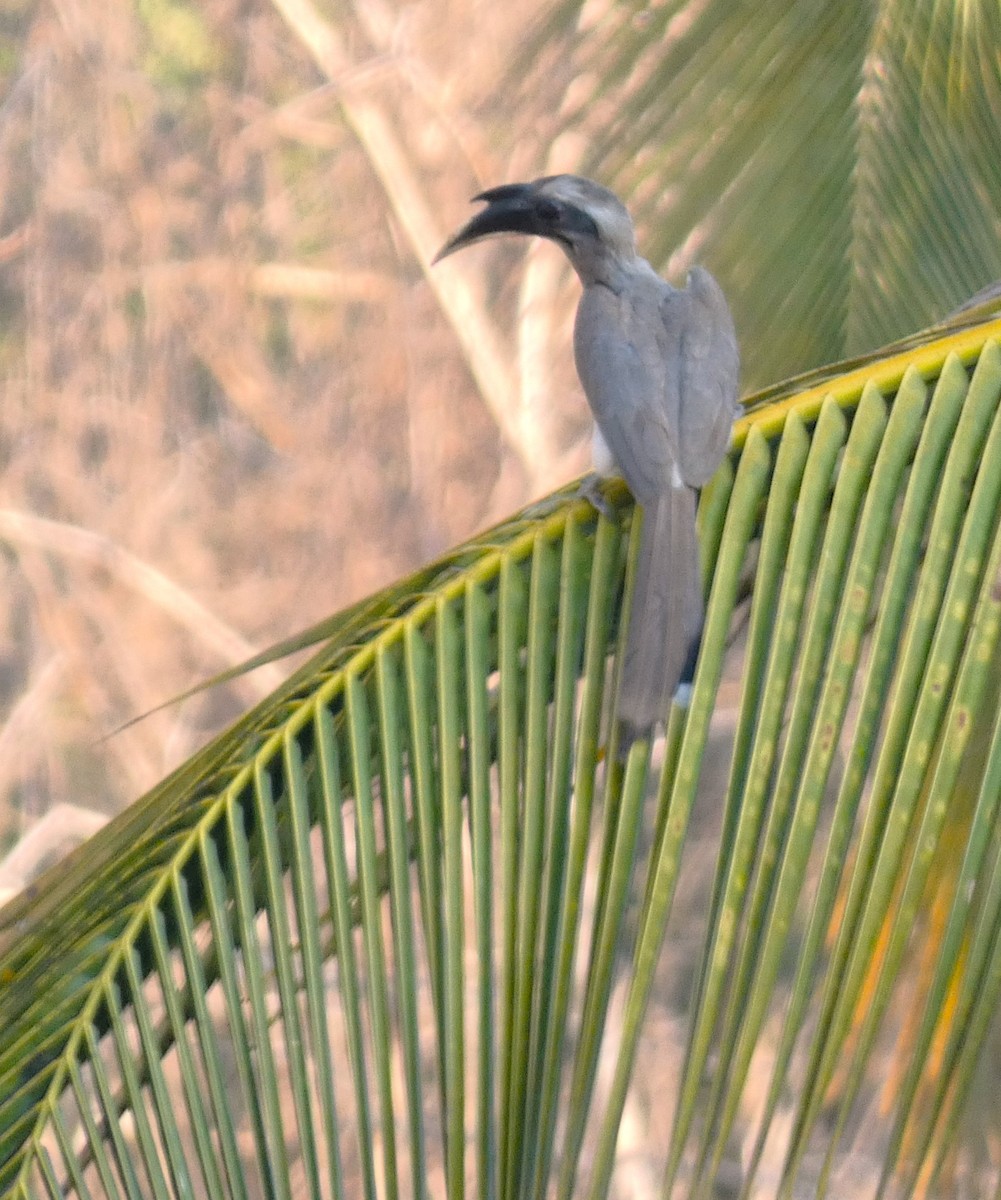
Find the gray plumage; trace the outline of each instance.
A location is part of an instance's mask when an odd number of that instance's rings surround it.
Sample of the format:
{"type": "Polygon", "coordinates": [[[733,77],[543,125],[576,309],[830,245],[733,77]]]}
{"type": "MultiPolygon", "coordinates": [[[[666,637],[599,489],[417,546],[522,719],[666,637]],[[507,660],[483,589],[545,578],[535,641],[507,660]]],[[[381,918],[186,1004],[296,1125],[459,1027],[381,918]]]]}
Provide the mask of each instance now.
{"type": "Polygon", "coordinates": [[[702,588],[695,525],[697,490],[711,478],[728,450],[737,406],[738,350],[732,319],[722,292],[707,270],[692,268],[684,291],[671,287],[636,253],[632,223],[624,206],[610,191],[587,179],[563,175],[492,189],[477,197],[489,204],[447,243],[436,259],[491,234],[514,232],[547,237],[561,244],[584,286],[575,321],[574,346],[577,371],[605,447],[642,509],[643,523],[619,698],[624,744],[647,734],[664,713],[680,682],[690,682],[703,620],[702,588]]]}

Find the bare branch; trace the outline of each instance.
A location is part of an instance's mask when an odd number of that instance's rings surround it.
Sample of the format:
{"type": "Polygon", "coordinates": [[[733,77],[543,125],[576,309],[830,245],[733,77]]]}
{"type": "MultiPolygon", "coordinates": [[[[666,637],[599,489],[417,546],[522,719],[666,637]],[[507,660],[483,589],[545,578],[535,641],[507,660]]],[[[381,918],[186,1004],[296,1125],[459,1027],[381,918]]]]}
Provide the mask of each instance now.
{"type": "MultiPolygon", "coordinates": [[[[141,594],[194,634],[228,664],[242,661],[254,655],[258,649],[162,572],[144,562],[104,535],[69,524],[10,509],[0,509],[0,538],[17,547],[20,543],[86,561],[109,572],[130,588],[141,594]]],[[[252,686],[260,696],[266,695],[283,681],[284,675],[276,665],[261,667],[252,686]]]]}
{"type": "MultiPolygon", "coordinates": [[[[450,261],[431,273],[428,267],[445,237],[419,184],[416,171],[388,116],[371,97],[353,94],[350,89],[339,89],[337,94],[345,120],[354,131],[380,181],[396,217],[404,231],[442,309],[454,329],[479,390],[506,443],[521,462],[532,485],[545,477],[548,460],[536,437],[527,435],[519,412],[517,378],[511,365],[513,356],[477,298],[464,268],[450,261]]],[[[353,67],[336,31],[307,0],[273,0],[278,9],[328,78],[336,84],[347,77],[353,67]]]]}

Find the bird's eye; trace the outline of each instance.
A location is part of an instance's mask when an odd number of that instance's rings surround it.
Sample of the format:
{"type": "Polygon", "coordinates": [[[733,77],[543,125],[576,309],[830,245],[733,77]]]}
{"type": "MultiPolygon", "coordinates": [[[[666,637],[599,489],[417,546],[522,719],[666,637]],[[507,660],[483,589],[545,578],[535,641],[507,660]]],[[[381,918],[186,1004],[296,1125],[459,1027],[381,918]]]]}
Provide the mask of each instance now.
{"type": "Polygon", "coordinates": [[[545,221],[550,222],[556,222],[560,216],[561,211],[559,205],[552,201],[543,199],[539,204],[537,211],[539,217],[545,221]]]}

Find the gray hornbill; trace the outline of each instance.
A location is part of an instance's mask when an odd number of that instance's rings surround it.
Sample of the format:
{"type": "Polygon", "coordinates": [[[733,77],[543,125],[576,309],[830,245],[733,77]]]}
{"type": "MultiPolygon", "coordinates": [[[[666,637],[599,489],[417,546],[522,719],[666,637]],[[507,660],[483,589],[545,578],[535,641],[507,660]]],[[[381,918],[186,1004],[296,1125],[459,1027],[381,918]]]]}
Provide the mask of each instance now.
{"type": "Polygon", "coordinates": [[[584,288],[576,315],[574,345],[577,371],[596,422],[593,452],[595,469],[601,474],[621,474],[643,510],[643,526],[618,706],[625,744],[649,734],[681,684],[691,683],[704,616],[695,520],[698,489],[710,480],[729,448],[733,421],[737,414],[738,350],[733,323],[723,292],[705,269],[693,267],[684,290],[673,289],[636,251],[633,226],[627,210],[612,192],[588,179],[561,174],[527,183],[495,187],[474,198],[488,204],[448,241],[434,261],[487,236],[510,232],[552,239],[564,249],[584,288]]]}

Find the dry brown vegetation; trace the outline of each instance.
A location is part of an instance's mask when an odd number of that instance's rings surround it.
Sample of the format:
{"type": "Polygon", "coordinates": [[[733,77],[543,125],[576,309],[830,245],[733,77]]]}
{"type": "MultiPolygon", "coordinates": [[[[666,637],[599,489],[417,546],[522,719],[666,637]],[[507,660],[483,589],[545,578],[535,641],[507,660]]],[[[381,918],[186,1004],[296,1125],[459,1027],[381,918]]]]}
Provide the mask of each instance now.
{"type": "Polygon", "coordinates": [[[148,720],[103,744],[97,739],[121,722],[398,577],[574,474],[586,463],[586,423],[563,336],[574,296],[557,254],[538,255],[526,276],[510,270],[519,251],[501,247],[426,272],[433,249],[462,218],[476,185],[578,164],[580,139],[552,141],[559,103],[574,74],[556,39],[530,86],[511,94],[509,71],[539,13],[535,7],[422,0],[404,7],[363,0],[323,12],[297,0],[55,0],[9,0],[0,7],[3,106],[0,110],[0,545],[0,852],[57,802],[114,813],[280,677],[277,667],[148,720]]]}

